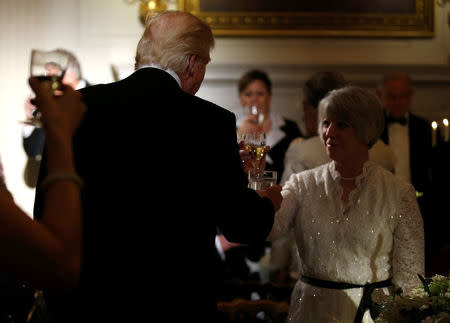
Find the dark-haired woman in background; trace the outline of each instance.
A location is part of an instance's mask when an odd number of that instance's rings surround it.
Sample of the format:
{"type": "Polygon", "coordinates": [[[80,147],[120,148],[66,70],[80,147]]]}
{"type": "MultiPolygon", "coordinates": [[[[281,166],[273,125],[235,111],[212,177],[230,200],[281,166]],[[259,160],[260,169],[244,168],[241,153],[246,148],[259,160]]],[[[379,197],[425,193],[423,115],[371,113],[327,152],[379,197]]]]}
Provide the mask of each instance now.
{"type": "Polygon", "coordinates": [[[266,170],[272,170],[277,171],[277,178],[279,183],[284,170],[284,157],[289,145],[293,139],[303,136],[296,122],[292,120],[287,119],[271,110],[272,92],[272,83],[266,72],[259,70],[250,70],[240,78],[238,85],[239,98],[242,106],[246,113],[245,117],[237,120],[238,136],[247,133],[258,133],[262,132],[266,134],[266,144],[271,148],[266,156],[266,170]],[[260,112],[261,116],[258,123],[258,116],[247,113],[254,105],[260,112]]]}

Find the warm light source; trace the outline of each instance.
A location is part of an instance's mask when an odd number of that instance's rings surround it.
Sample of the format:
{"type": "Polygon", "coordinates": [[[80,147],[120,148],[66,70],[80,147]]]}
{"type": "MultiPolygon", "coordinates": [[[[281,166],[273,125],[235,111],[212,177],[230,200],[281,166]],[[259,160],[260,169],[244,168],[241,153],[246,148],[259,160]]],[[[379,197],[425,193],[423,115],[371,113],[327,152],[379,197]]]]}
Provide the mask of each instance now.
{"type": "Polygon", "coordinates": [[[432,121],[431,125],[432,129],[432,147],[436,146],[437,142],[437,131],[438,125],[436,121],[432,121]]]}
{"type": "Polygon", "coordinates": [[[145,26],[147,19],[155,15],[156,14],[169,9],[177,9],[175,8],[168,8],[168,4],[174,2],[171,0],[124,0],[127,4],[132,4],[138,1],[140,2],[139,9],[139,19],[141,23],[145,26]]]}
{"type": "Polygon", "coordinates": [[[149,1],[141,1],[141,3],[139,9],[139,18],[142,24],[145,25],[147,19],[152,16],[167,9],[167,6],[166,1],[162,0],[151,0],[149,1]]]}
{"type": "Polygon", "coordinates": [[[445,142],[449,142],[450,137],[449,130],[449,122],[447,118],[445,118],[443,119],[444,129],[444,140],[445,142]]]}

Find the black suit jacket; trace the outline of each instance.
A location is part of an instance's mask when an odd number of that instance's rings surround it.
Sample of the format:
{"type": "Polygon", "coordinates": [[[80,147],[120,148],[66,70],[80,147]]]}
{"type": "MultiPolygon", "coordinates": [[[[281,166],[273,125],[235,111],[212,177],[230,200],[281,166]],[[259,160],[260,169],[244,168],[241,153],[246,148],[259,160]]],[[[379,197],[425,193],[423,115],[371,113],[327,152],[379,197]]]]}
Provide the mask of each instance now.
{"type": "MultiPolygon", "coordinates": [[[[432,135],[431,126],[428,121],[413,114],[409,113],[408,121],[409,135],[410,158],[411,182],[417,193],[417,199],[424,222],[425,240],[425,256],[427,267],[430,260],[430,249],[432,245],[432,239],[434,239],[432,231],[433,222],[437,220],[432,218],[433,214],[431,209],[432,205],[431,176],[432,154],[432,135]]],[[[383,141],[388,144],[388,140],[387,125],[382,136],[383,141]]]]}
{"type": "Polygon", "coordinates": [[[279,183],[282,177],[282,174],[284,170],[284,158],[287,150],[292,140],[298,137],[303,137],[302,133],[296,123],[292,120],[284,119],[285,123],[280,129],[284,132],[284,137],[272,147],[271,146],[268,153],[273,163],[266,162],[266,169],[271,170],[277,171],[277,182],[279,183]]]}
{"type": "Polygon", "coordinates": [[[450,192],[450,142],[446,142],[442,140],[433,148],[432,157],[432,169],[430,213],[429,221],[425,222],[425,232],[430,238],[426,240],[426,275],[431,277],[435,274],[444,274],[441,272],[437,272],[438,268],[433,268],[433,261],[437,262],[435,266],[440,264],[445,265],[448,259],[440,259],[440,253],[445,248],[450,246],[450,236],[448,233],[448,224],[450,216],[449,204],[450,192]]]}
{"type": "MultiPolygon", "coordinates": [[[[83,222],[83,247],[82,268],[79,295],[70,301],[78,307],[67,311],[80,322],[106,322],[113,318],[122,322],[145,321],[157,313],[163,314],[165,322],[182,322],[187,320],[213,322],[216,314],[215,292],[216,254],[214,242],[217,226],[230,241],[245,243],[264,240],[270,232],[273,223],[274,209],[269,199],[259,197],[255,191],[247,188],[247,179],[242,169],[237,143],[234,114],[214,104],[185,93],[168,73],[154,68],[143,68],[123,80],[109,84],[92,86],[81,91],[88,110],[74,138],[74,153],[76,169],[85,182],[82,192],[83,222]]],[[[37,188],[35,214],[42,213],[43,197],[37,188]]],[[[57,296],[56,301],[66,300],[57,296]]]]}
{"type": "MultiPolygon", "coordinates": [[[[412,184],[420,195],[418,200],[420,205],[424,199],[428,198],[430,186],[431,155],[432,149],[431,127],[429,122],[424,119],[409,113],[409,119],[408,123],[409,133],[410,160],[411,178],[412,184]]],[[[387,124],[381,139],[387,144],[389,144],[388,137],[387,124]]],[[[423,206],[423,202],[421,206],[421,211],[424,212],[423,206]]]]}

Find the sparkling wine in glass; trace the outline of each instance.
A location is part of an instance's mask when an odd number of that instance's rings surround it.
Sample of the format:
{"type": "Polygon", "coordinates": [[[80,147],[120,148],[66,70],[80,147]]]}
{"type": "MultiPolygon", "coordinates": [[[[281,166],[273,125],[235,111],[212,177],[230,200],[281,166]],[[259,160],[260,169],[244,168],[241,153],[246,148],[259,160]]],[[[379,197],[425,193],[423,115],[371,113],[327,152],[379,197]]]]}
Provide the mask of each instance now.
{"type": "Polygon", "coordinates": [[[254,168],[250,172],[255,174],[257,176],[262,176],[261,169],[261,163],[266,154],[266,135],[263,133],[252,133],[248,134],[242,134],[242,138],[246,150],[249,151],[254,159],[254,168]]]}
{"type": "MultiPolygon", "coordinates": [[[[30,76],[35,77],[43,83],[49,92],[53,93],[61,88],[63,78],[69,62],[69,57],[67,53],[56,50],[45,51],[41,50],[33,49],[31,53],[30,66],[30,76]]],[[[32,114],[32,118],[23,122],[38,127],[41,127],[40,117],[40,113],[36,107],[32,114]]]]}

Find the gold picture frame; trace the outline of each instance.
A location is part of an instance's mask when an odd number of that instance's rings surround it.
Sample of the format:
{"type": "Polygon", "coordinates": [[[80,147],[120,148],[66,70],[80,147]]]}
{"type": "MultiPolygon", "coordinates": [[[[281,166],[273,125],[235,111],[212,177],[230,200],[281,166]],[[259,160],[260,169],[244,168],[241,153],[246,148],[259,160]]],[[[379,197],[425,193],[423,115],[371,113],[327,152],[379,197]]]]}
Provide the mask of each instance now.
{"type": "Polygon", "coordinates": [[[433,37],[435,29],[435,5],[434,0],[403,0],[399,1],[385,0],[349,0],[345,1],[339,0],[328,1],[322,0],[300,1],[290,0],[178,0],[179,9],[192,13],[208,23],[216,36],[322,36],[387,37],[433,37]],[[289,4],[297,7],[304,5],[315,9],[308,11],[299,10],[293,11],[288,8],[289,4]],[[335,9],[324,10],[319,5],[324,4],[336,3],[335,9]],[[348,7],[347,11],[342,11],[342,3],[344,8],[346,2],[348,7]],[[243,10],[238,6],[244,6],[246,2],[249,6],[243,10]],[[353,5],[359,4],[358,9],[353,5]],[[270,9],[273,4],[274,11],[270,9]],[[363,8],[365,3],[368,8],[363,8]]]}

